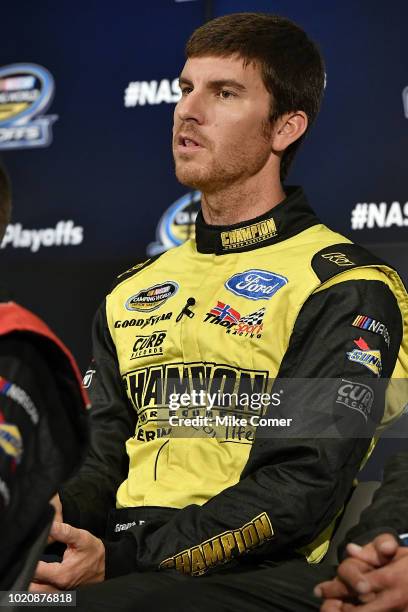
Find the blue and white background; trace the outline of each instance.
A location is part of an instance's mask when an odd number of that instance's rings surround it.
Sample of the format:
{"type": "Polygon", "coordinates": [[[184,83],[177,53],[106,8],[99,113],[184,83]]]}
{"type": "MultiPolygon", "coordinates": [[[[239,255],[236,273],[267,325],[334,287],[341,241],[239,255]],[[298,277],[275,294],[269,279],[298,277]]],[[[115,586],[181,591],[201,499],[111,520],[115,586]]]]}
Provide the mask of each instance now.
{"type": "Polygon", "coordinates": [[[183,241],[192,231],[200,194],[191,193],[174,178],[171,150],[172,113],[178,96],[177,78],[184,62],[184,44],[191,31],[210,17],[237,11],[262,11],[285,15],[300,24],[321,47],[327,66],[327,87],[320,117],[300,151],[288,178],[288,184],[302,184],[319,216],[328,225],[369,248],[398,267],[404,279],[408,280],[407,238],[408,234],[408,64],[406,39],[408,4],[402,0],[387,2],[273,0],[152,0],[148,2],[89,0],[85,2],[61,0],[57,3],[23,1],[2,6],[2,42],[0,56],[0,160],[12,178],[14,213],[1,249],[3,283],[9,286],[16,299],[44,317],[72,349],[84,370],[90,355],[90,327],[93,314],[116,274],[154,253],[183,241]]]}

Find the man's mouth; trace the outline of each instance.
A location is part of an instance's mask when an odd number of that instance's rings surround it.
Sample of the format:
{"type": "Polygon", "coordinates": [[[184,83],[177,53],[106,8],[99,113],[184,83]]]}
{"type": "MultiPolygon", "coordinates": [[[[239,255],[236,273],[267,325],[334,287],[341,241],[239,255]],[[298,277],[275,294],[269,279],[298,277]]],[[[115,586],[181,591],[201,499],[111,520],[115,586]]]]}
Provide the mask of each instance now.
{"type": "Polygon", "coordinates": [[[183,149],[194,149],[201,148],[202,146],[198,141],[194,139],[189,136],[180,135],[178,138],[178,145],[183,149]]]}

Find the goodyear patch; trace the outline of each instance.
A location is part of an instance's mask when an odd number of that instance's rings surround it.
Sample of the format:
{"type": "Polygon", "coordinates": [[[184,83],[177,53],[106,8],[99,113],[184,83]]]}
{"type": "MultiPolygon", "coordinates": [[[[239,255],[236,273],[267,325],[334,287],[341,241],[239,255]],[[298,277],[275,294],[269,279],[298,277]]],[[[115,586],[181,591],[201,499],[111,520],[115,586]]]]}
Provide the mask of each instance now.
{"type": "Polygon", "coordinates": [[[381,352],[378,350],[372,350],[368,345],[363,338],[354,341],[359,348],[349,352],[347,352],[347,356],[350,361],[361,364],[372,372],[377,376],[380,377],[382,370],[381,352]]]}
{"type": "Polygon", "coordinates": [[[221,232],[221,242],[224,250],[232,250],[242,248],[251,245],[260,243],[270,239],[277,235],[277,231],[275,221],[272,219],[268,219],[263,221],[249,225],[244,227],[221,232]]]}
{"type": "Polygon", "coordinates": [[[152,286],[146,289],[143,289],[136,294],[128,298],[125,303],[125,308],[130,311],[149,312],[161,307],[165,302],[176,294],[180,286],[175,281],[165,281],[165,282],[152,286]]]}
{"type": "Polygon", "coordinates": [[[161,562],[160,569],[175,569],[184,574],[196,576],[203,574],[213,567],[226,563],[238,556],[246,553],[272,539],[274,532],[268,515],[264,512],[259,515],[252,520],[236,530],[229,530],[193,547],[187,549],[161,562]]]}

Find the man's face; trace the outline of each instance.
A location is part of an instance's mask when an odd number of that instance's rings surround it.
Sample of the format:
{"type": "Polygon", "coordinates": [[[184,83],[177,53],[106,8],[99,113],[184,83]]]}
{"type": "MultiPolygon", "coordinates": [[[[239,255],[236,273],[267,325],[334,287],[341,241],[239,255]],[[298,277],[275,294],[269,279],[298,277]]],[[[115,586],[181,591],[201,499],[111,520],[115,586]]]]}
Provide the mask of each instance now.
{"type": "Polygon", "coordinates": [[[206,56],[188,59],[180,77],[182,96],[175,109],[173,132],[173,150],[177,177],[180,182],[208,193],[227,187],[235,183],[244,184],[245,180],[257,173],[264,167],[271,155],[271,146],[270,142],[271,126],[269,121],[271,97],[263,84],[259,67],[251,64],[244,67],[243,59],[237,56],[225,57],[206,56]]]}

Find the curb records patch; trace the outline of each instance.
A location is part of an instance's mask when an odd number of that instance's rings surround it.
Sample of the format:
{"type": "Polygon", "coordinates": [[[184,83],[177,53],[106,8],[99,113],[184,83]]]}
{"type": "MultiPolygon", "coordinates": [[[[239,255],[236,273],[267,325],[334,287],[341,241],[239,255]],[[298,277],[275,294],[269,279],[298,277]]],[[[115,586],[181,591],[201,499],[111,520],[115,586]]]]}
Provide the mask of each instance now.
{"type": "Polygon", "coordinates": [[[268,271],[256,269],[251,269],[234,275],[226,281],[225,286],[228,290],[235,294],[252,300],[269,299],[280,289],[288,283],[288,278],[268,271]]]}
{"type": "Polygon", "coordinates": [[[371,413],[372,406],[374,401],[374,392],[372,388],[360,382],[350,381],[342,379],[341,384],[338,389],[336,403],[341,404],[356,411],[360,412],[366,421],[371,413]]]}
{"type": "Polygon", "coordinates": [[[163,283],[158,284],[145,289],[143,289],[136,294],[128,298],[125,304],[126,309],[130,311],[147,312],[153,311],[161,306],[169,299],[175,295],[179,288],[178,284],[173,281],[166,281],[163,283]]]}

